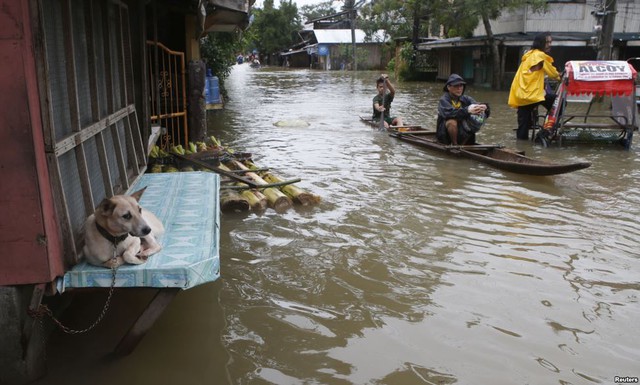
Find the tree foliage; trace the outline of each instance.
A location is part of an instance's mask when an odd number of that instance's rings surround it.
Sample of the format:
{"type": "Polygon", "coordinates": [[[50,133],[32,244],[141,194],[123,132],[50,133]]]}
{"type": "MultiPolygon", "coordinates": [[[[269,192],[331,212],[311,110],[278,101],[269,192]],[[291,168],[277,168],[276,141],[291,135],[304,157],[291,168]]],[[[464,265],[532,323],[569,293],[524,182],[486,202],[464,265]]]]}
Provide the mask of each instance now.
{"type": "Polygon", "coordinates": [[[201,55],[205,62],[207,67],[212,69],[212,73],[219,78],[220,89],[223,96],[227,97],[226,89],[224,86],[224,81],[228,76],[232,67],[235,63],[235,58],[238,53],[244,52],[246,46],[246,42],[241,33],[234,33],[212,32],[200,40],[201,55]]]}
{"type": "Polygon", "coordinates": [[[304,22],[336,14],[338,11],[333,8],[331,0],[323,1],[317,4],[304,5],[300,9],[300,13],[304,22]]]}
{"type": "Polygon", "coordinates": [[[465,4],[466,0],[455,0],[451,2],[447,0],[433,0],[430,5],[433,11],[433,20],[435,24],[442,27],[443,38],[458,37],[471,37],[474,29],[478,26],[480,20],[477,14],[473,14],[465,4]]]}
{"type": "Polygon", "coordinates": [[[297,35],[301,28],[300,17],[298,13],[297,5],[291,0],[285,1],[280,1],[280,8],[274,8],[274,4],[273,0],[265,0],[263,9],[258,8],[253,11],[254,20],[248,30],[253,38],[252,45],[262,54],[271,55],[287,49],[294,43],[298,41],[297,35]]]}
{"type": "Polygon", "coordinates": [[[400,0],[382,0],[368,3],[361,7],[358,13],[357,27],[365,32],[368,37],[372,36],[377,30],[383,30],[392,38],[402,36],[408,36],[410,32],[410,26],[407,21],[413,19],[407,13],[409,2],[400,0]]]}

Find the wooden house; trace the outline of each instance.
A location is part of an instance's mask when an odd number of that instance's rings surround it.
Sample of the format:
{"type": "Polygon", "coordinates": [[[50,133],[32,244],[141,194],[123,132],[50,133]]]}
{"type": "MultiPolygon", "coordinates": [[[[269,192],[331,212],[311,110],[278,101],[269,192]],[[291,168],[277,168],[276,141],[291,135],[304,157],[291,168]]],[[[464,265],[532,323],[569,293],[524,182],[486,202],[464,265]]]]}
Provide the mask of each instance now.
{"type": "Polygon", "coordinates": [[[296,45],[289,50],[280,53],[282,63],[291,67],[320,69],[327,70],[342,70],[351,69],[353,64],[351,59],[354,36],[357,50],[367,52],[362,58],[358,57],[358,69],[364,70],[385,68],[393,53],[391,47],[385,50],[385,46],[390,40],[382,29],[368,38],[363,30],[355,29],[353,37],[351,29],[316,29],[311,27],[300,32],[302,42],[296,45]]]}
{"type": "MultiPolygon", "coordinates": [[[[149,147],[160,137],[161,144],[182,143],[189,138],[189,109],[188,96],[203,99],[204,67],[200,60],[199,39],[207,31],[229,31],[248,26],[248,13],[253,0],[194,0],[177,2],[172,0],[4,0],[0,17],[0,86],[0,179],[0,247],[3,251],[0,263],[0,384],[21,384],[41,376],[44,372],[42,329],[28,313],[59,294],[61,281],[78,263],[82,243],[81,234],[83,221],[105,197],[128,192],[140,182],[147,167],[149,147]]],[[[157,286],[163,306],[177,291],[167,285],[157,286]]],[[[215,263],[218,259],[216,243],[205,254],[215,263]]],[[[210,188],[216,189],[216,179],[208,178],[210,188]]],[[[129,349],[142,336],[138,333],[130,342],[129,349]]],[[[217,278],[219,270],[212,272],[211,279],[217,278]]]]}

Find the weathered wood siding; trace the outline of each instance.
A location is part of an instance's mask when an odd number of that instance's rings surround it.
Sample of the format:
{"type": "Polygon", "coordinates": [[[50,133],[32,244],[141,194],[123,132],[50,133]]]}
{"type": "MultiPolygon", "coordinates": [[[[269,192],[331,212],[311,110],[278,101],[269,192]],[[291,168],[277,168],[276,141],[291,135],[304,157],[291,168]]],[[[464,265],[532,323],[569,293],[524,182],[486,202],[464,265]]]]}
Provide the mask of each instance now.
{"type": "Polygon", "coordinates": [[[17,0],[3,1],[0,16],[0,82],[2,89],[0,96],[0,188],[0,246],[2,253],[0,260],[0,286],[50,281],[63,272],[60,240],[54,213],[53,195],[49,183],[44,146],[38,89],[31,31],[33,15],[29,12],[28,2],[17,0]]]}

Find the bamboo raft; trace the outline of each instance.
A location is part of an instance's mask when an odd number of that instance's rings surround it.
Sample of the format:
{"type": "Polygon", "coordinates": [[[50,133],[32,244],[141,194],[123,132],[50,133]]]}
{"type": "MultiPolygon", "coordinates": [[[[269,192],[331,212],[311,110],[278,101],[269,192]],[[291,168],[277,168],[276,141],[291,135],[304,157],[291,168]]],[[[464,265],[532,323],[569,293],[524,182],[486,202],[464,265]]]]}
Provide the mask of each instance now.
{"type": "Polygon", "coordinates": [[[278,212],[284,212],[295,204],[305,206],[316,204],[320,202],[320,197],[293,185],[302,179],[298,178],[285,180],[273,173],[267,168],[258,167],[252,160],[251,153],[236,153],[223,147],[213,136],[210,145],[200,142],[196,145],[190,144],[190,148],[187,152],[179,146],[174,146],[170,152],[161,151],[155,156],[150,156],[152,164],[151,172],[206,171],[214,171],[222,176],[220,191],[220,208],[223,213],[255,211],[260,212],[270,208],[278,212]]]}

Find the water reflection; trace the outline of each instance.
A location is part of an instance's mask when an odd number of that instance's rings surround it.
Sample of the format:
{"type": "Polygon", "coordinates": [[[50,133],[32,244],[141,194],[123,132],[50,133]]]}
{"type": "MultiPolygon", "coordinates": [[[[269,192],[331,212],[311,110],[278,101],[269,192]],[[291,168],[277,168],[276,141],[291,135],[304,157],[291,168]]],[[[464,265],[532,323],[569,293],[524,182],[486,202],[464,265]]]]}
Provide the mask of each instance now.
{"type": "MultiPolygon", "coordinates": [[[[471,160],[451,158],[401,143],[360,123],[359,116],[369,116],[377,74],[252,68],[237,65],[227,83],[230,96],[226,110],[213,115],[210,131],[233,148],[253,153],[256,162],[287,178],[302,177],[301,187],[323,196],[319,205],[278,214],[270,210],[260,214],[223,215],[221,231],[222,281],[183,293],[130,358],[100,367],[102,379],[93,383],[131,383],[152,366],[158,374],[180,373],[180,384],[429,384],[612,383],[614,375],[638,375],[640,337],[635,332],[638,316],[640,223],[639,168],[638,143],[629,153],[608,147],[540,148],[514,138],[515,112],[506,106],[507,93],[469,88],[468,93],[492,106],[492,115],[478,137],[484,143],[502,143],[525,150],[530,156],[562,162],[589,160],[594,165],[586,170],[554,177],[532,177],[502,172],[471,160]],[[274,122],[293,119],[308,121],[309,127],[276,127],[274,122]],[[161,359],[162,366],[151,365],[160,356],[174,357],[176,361],[161,359]],[[119,374],[124,367],[134,376],[126,378],[119,374]]],[[[393,111],[408,122],[432,129],[442,84],[398,82],[393,111]]]]}

